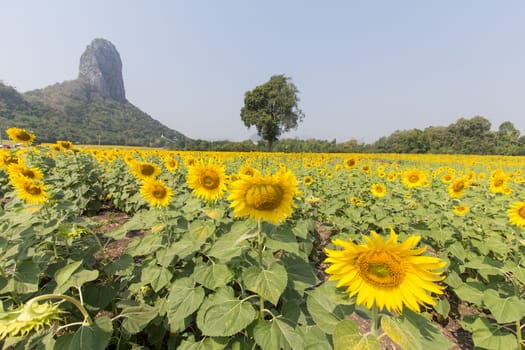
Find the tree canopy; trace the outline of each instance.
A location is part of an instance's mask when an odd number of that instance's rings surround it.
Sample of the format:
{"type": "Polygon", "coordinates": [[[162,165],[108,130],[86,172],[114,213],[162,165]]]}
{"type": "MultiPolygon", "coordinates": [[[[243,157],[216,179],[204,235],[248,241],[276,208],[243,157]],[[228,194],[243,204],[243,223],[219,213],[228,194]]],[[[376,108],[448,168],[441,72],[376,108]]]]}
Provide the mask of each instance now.
{"type": "Polygon", "coordinates": [[[291,78],[280,75],[273,75],[268,82],[258,86],[254,89],[245,93],[244,104],[241,110],[241,118],[247,128],[255,126],[260,137],[264,140],[268,142],[268,149],[271,149],[273,143],[278,140],[282,133],[298,128],[298,123],[302,121],[304,117],[303,112],[299,109],[298,104],[299,100],[297,87],[291,82],[291,78]]]}

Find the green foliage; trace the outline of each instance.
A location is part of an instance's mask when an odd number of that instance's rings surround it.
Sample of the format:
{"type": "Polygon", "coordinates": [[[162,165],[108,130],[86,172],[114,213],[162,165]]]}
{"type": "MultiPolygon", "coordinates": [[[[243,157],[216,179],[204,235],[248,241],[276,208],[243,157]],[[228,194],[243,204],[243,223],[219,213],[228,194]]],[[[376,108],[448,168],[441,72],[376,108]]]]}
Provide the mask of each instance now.
{"type": "Polygon", "coordinates": [[[0,83],[0,130],[4,131],[10,127],[17,127],[27,129],[36,135],[38,142],[48,142],[52,143],[58,140],[68,140],[75,143],[90,144],[125,145],[184,148],[185,144],[191,141],[179,132],[170,129],[140,110],[128,101],[121,102],[99,96],[95,94],[84,96],[78,93],[80,88],[76,80],[55,85],[42,89],[20,94],[14,89],[0,83]]]}
{"type": "Polygon", "coordinates": [[[241,110],[241,118],[247,128],[255,126],[260,137],[264,140],[268,142],[268,149],[271,149],[272,144],[277,141],[280,135],[284,132],[297,128],[298,124],[305,116],[298,107],[298,90],[288,77],[281,75],[274,75],[264,84],[258,86],[254,89],[245,93],[244,104],[241,110]]]}

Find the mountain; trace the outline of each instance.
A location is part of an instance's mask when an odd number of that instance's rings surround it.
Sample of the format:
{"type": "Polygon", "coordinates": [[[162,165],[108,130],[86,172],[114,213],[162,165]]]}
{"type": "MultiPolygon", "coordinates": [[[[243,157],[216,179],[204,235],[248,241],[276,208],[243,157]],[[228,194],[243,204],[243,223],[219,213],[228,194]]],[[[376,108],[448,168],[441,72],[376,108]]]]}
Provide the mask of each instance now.
{"type": "Polygon", "coordinates": [[[161,146],[182,147],[191,140],[178,131],[170,129],[135,106],[126,99],[125,90],[122,74],[122,64],[120,56],[114,45],[105,39],[95,39],[87,47],[80,59],[78,78],[22,94],[0,82],[0,131],[13,127],[25,128],[35,134],[38,142],[54,142],[58,140],[69,140],[76,143],[93,144],[111,144],[145,146],[161,146]]]}

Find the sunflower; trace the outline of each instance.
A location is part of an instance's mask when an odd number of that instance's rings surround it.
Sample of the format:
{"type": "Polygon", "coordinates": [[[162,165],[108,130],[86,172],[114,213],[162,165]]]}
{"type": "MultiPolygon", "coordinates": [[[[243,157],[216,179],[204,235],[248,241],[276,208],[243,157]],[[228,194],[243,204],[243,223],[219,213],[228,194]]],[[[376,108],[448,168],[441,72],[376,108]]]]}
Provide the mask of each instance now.
{"type": "Polygon", "coordinates": [[[361,206],[363,205],[363,201],[360,199],[355,197],[351,197],[350,200],[353,203],[357,206],[361,206]]]}
{"type": "Polygon", "coordinates": [[[173,194],[173,190],[167,186],[161,181],[153,179],[150,179],[143,182],[140,191],[141,194],[151,206],[158,207],[167,207],[173,194]]]}
{"type": "Polygon", "coordinates": [[[8,174],[11,181],[20,176],[24,177],[31,180],[39,180],[43,178],[43,174],[41,170],[37,168],[28,168],[24,165],[19,163],[17,163],[9,165],[8,170],[8,174]]]}
{"type": "Polygon", "coordinates": [[[219,165],[210,160],[207,164],[202,161],[198,162],[194,165],[188,168],[187,182],[190,189],[192,189],[194,194],[201,199],[209,201],[214,201],[221,198],[226,190],[226,186],[225,184],[226,180],[225,169],[223,165],[219,165]]]}
{"type": "Polygon", "coordinates": [[[374,196],[380,198],[385,196],[386,192],[386,187],[382,184],[376,184],[378,183],[371,185],[371,191],[374,196]]]}
{"type": "Polygon", "coordinates": [[[9,166],[13,164],[18,164],[20,163],[20,159],[13,155],[8,151],[5,149],[0,149],[0,169],[7,171],[8,171],[9,166]]]}
{"type": "Polygon", "coordinates": [[[525,227],[525,200],[522,202],[516,202],[512,203],[510,209],[506,210],[509,217],[509,221],[510,223],[515,225],[518,227],[525,227]]]}
{"type": "Polygon", "coordinates": [[[30,179],[23,177],[18,177],[13,179],[12,183],[16,190],[20,198],[24,200],[27,204],[38,204],[45,203],[49,196],[46,191],[47,187],[40,183],[34,181],[30,179]]]}
{"type": "Polygon", "coordinates": [[[314,181],[312,177],[310,176],[305,176],[302,181],[305,186],[310,186],[312,185],[314,181]]]}
{"type": "Polygon", "coordinates": [[[35,137],[35,135],[31,133],[24,129],[16,128],[10,128],[6,130],[6,132],[9,138],[15,143],[21,143],[25,145],[29,145],[34,141],[35,137]]]}
{"type": "Polygon", "coordinates": [[[500,169],[499,169],[492,173],[491,175],[489,187],[491,192],[494,193],[501,193],[503,192],[505,187],[506,187],[509,180],[505,173],[500,169]]]}
{"type": "Polygon", "coordinates": [[[357,159],[352,157],[353,158],[348,158],[344,160],[344,167],[347,169],[352,169],[356,167],[358,162],[357,159]]]}
{"type": "Polygon", "coordinates": [[[232,201],[230,207],[234,209],[234,217],[248,217],[255,220],[265,221],[276,224],[284,220],[291,215],[295,206],[293,199],[295,195],[299,194],[296,177],[290,170],[282,170],[274,175],[266,176],[243,176],[237,181],[232,183],[228,200],[232,201]]]}
{"type": "Polygon", "coordinates": [[[357,295],[357,304],[364,305],[370,310],[374,304],[381,310],[385,308],[391,312],[401,313],[404,305],[416,312],[420,313],[420,305],[435,306],[435,300],[429,293],[443,294],[444,286],[436,284],[445,278],[439,270],[443,269],[447,263],[436,257],[420,256],[428,247],[413,249],[420,240],[421,236],[412,236],[398,245],[398,235],[391,229],[389,239],[385,242],[375,231],[371,231],[371,236],[364,236],[365,244],[356,245],[351,241],[346,242],[338,239],[333,240],[332,243],[343,248],[343,250],[337,250],[325,249],[327,256],[325,262],[331,264],[325,271],[329,275],[329,280],[338,280],[337,287],[346,287],[346,291],[351,297],[357,295]]]}
{"type": "Polygon", "coordinates": [[[465,192],[466,189],[468,184],[466,179],[464,178],[460,178],[455,181],[449,185],[448,190],[449,196],[452,198],[459,198],[463,196],[464,196],[465,192]]]}
{"type": "Polygon", "coordinates": [[[454,176],[454,175],[450,173],[446,173],[441,177],[441,181],[446,184],[450,183],[453,180],[454,176]]]}
{"type": "Polygon", "coordinates": [[[130,164],[133,175],[137,178],[141,180],[145,180],[152,179],[156,178],[161,172],[160,168],[156,164],[148,162],[132,161],[130,164]]]}
{"type": "Polygon", "coordinates": [[[73,143],[70,141],[66,141],[58,140],[56,143],[62,151],[63,150],[72,150],[73,148],[73,143]]]}
{"type": "Polygon", "coordinates": [[[470,208],[468,206],[462,205],[456,205],[458,206],[454,206],[453,210],[454,214],[459,215],[457,216],[462,216],[466,214],[470,211],[470,208]]]}
{"type": "Polygon", "coordinates": [[[238,172],[240,175],[253,176],[260,175],[260,172],[256,169],[248,165],[242,165],[238,172]]]}
{"type": "Polygon", "coordinates": [[[62,314],[66,312],[59,308],[61,302],[53,303],[40,303],[30,300],[25,304],[14,310],[5,312],[0,311],[0,341],[8,337],[26,337],[33,332],[40,332],[45,328],[50,327],[62,320],[62,314]]]}
{"type": "Polygon", "coordinates": [[[175,172],[178,168],[179,164],[177,160],[170,157],[167,157],[164,161],[164,165],[166,169],[170,172],[175,172]]]}
{"type": "Polygon", "coordinates": [[[423,186],[427,181],[425,174],[421,171],[417,169],[411,169],[413,170],[406,171],[403,175],[402,181],[407,187],[411,188],[423,186]]]}
{"type": "Polygon", "coordinates": [[[391,171],[389,173],[388,172],[387,181],[391,182],[395,180],[396,180],[397,176],[397,173],[395,171],[391,171]]]}

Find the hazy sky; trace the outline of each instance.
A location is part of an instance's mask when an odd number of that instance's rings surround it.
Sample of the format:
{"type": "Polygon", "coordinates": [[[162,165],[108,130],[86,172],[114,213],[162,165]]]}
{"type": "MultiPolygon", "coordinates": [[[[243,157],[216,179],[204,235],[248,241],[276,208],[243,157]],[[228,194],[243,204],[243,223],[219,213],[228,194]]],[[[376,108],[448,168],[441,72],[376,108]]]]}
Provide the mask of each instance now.
{"type": "Polygon", "coordinates": [[[123,62],[123,76],[128,100],[160,122],[192,138],[244,140],[256,133],[255,129],[247,130],[240,118],[244,93],[269,80],[272,74],[288,75],[300,91],[300,106],[306,116],[296,131],[283,136],[344,141],[352,139],[369,143],[398,130],[449,125],[461,117],[483,116],[490,120],[495,131],[503,121],[510,121],[525,135],[525,1],[489,0],[391,1],[223,0],[152,1],[110,0],[14,1],[0,0],[0,79],[22,92],[77,78],[80,55],[94,38],[104,38],[115,44],[123,62]]]}

